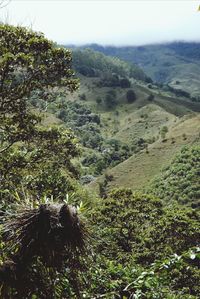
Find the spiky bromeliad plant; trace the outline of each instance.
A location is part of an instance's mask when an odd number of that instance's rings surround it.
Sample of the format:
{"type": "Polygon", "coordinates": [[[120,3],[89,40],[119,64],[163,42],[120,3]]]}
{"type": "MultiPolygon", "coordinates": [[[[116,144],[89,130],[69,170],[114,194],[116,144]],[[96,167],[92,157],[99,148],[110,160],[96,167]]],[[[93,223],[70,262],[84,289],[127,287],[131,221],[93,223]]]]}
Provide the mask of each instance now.
{"type": "Polygon", "coordinates": [[[66,282],[71,283],[77,298],[80,298],[79,288],[76,275],[77,271],[82,265],[81,258],[86,257],[86,252],[88,236],[88,231],[84,222],[79,216],[75,207],[65,204],[43,204],[36,208],[26,208],[19,211],[14,215],[5,216],[4,220],[2,237],[5,244],[9,256],[0,267],[0,286],[1,298],[31,298],[37,296],[33,298],[69,298],[66,293],[66,282]],[[68,272],[68,280],[62,278],[68,272]]]}

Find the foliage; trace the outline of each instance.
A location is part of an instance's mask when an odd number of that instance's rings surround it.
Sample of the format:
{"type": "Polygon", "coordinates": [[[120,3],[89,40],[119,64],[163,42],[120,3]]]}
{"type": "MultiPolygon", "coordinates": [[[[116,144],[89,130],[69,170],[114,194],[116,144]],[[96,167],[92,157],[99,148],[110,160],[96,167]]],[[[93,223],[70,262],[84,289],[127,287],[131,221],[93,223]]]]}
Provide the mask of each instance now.
{"type": "Polygon", "coordinates": [[[152,182],[150,189],[152,193],[162,199],[167,203],[169,203],[174,200],[182,204],[189,204],[193,207],[199,207],[199,182],[200,153],[200,149],[198,145],[189,147],[184,147],[179,154],[177,154],[175,158],[167,168],[163,170],[162,174],[152,182]]]}
{"type": "Polygon", "coordinates": [[[94,152],[90,153],[86,152],[83,156],[82,162],[83,166],[89,167],[89,172],[94,174],[97,175],[102,173],[105,169],[109,167],[113,167],[123,161],[127,159],[132,153],[132,152],[129,146],[118,140],[114,139],[109,139],[107,140],[103,140],[103,142],[100,148],[99,152],[95,153],[94,152]]]}
{"type": "Polygon", "coordinates": [[[76,102],[66,101],[61,105],[61,104],[59,100],[57,100],[55,105],[58,105],[62,107],[61,109],[57,109],[57,117],[61,119],[61,120],[65,122],[66,126],[72,128],[75,133],[79,139],[80,142],[86,147],[95,149],[101,146],[103,139],[100,133],[100,127],[101,121],[99,115],[92,113],[91,109],[83,105],[76,102]]]}
{"type": "Polygon", "coordinates": [[[128,103],[131,103],[135,101],[136,99],[136,95],[134,91],[134,90],[131,89],[127,91],[126,96],[128,103]]]}
{"type": "Polygon", "coordinates": [[[166,134],[168,131],[168,130],[167,126],[163,126],[160,131],[161,137],[163,139],[165,139],[166,134]]]}
{"type": "Polygon", "coordinates": [[[108,91],[104,100],[105,106],[106,104],[106,107],[110,109],[116,106],[117,102],[116,98],[116,94],[114,90],[109,90],[111,91],[108,91]]]}
{"type": "MultiPolygon", "coordinates": [[[[18,191],[22,193],[28,191],[38,197],[46,193],[60,196],[59,192],[55,192],[59,187],[60,182],[66,180],[74,175],[77,176],[77,173],[70,161],[71,158],[79,154],[79,150],[76,139],[70,131],[60,127],[56,127],[46,128],[41,125],[42,118],[38,111],[34,111],[30,104],[30,100],[35,93],[39,93],[43,102],[49,102],[53,100],[54,93],[53,90],[55,86],[60,86],[72,91],[77,88],[77,82],[73,77],[73,73],[71,69],[71,53],[64,49],[58,48],[51,42],[44,38],[43,34],[29,31],[25,28],[6,25],[0,25],[1,54],[0,67],[0,88],[1,92],[0,99],[1,113],[0,118],[1,126],[0,130],[1,150],[0,164],[1,184],[1,201],[7,198],[12,199],[12,192],[18,191]],[[47,174],[49,170],[52,175],[51,182],[47,182],[47,174]]],[[[63,193],[73,187],[70,182],[69,185],[63,188],[63,193]]]]}
{"type": "MultiPolygon", "coordinates": [[[[110,57],[103,54],[97,51],[92,50],[88,48],[86,49],[75,49],[73,52],[73,59],[74,63],[73,64],[75,69],[83,75],[90,77],[98,77],[103,76],[103,78],[110,77],[113,83],[108,86],[116,86],[114,82],[117,82],[118,87],[118,77],[130,77],[141,80],[145,80],[146,76],[142,70],[134,64],[128,63],[115,57],[110,57]]],[[[106,83],[106,78],[102,80],[106,83]]]]}
{"type": "MultiPolygon", "coordinates": [[[[138,135],[131,147],[116,139],[103,137],[100,129],[103,125],[100,116],[83,104],[87,98],[87,94],[80,94],[81,103],[66,100],[66,90],[73,91],[78,86],[71,69],[71,53],[57,47],[40,34],[29,31],[24,28],[0,25],[1,46],[0,101],[2,112],[1,116],[0,141],[1,206],[0,231],[4,222],[4,231],[0,239],[0,248],[2,253],[0,260],[1,297],[10,298],[65,298],[97,298],[120,299],[137,298],[196,299],[200,297],[199,280],[199,245],[200,240],[199,211],[178,203],[192,203],[193,208],[198,206],[199,147],[185,148],[174,160],[169,168],[152,184],[151,195],[134,192],[128,189],[118,189],[108,193],[107,186],[114,178],[108,171],[99,184],[101,198],[89,201],[87,192],[82,189],[75,180],[79,178],[79,174],[74,165],[81,162],[72,162],[80,153],[77,139],[68,126],[75,132],[84,148],[82,159],[82,183],[94,181],[93,175],[101,174],[104,169],[114,165],[126,159],[133,153],[146,147],[146,141],[138,135]],[[83,255],[87,232],[79,212],[83,210],[92,228],[91,250],[87,256],[83,255]],[[44,126],[41,111],[55,112],[62,122],[62,125],[44,126]],[[72,207],[65,201],[69,193],[76,208],[72,207]]],[[[121,61],[90,50],[78,51],[74,52],[75,68],[85,76],[99,76],[106,86],[120,86],[128,89],[131,83],[128,78],[148,80],[140,70],[121,61]]],[[[114,89],[107,90],[107,108],[115,107],[117,95],[114,89]]],[[[163,127],[160,133],[165,135],[169,129],[163,127]]],[[[96,101],[98,105],[104,100],[100,98],[96,101]]],[[[141,47],[140,51],[145,53],[145,47],[141,47]]],[[[146,113],[141,117],[146,119],[146,113]]]]}
{"type": "Polygon", "coordinates": [[[121,78],[120,85],[122,88],[130,88],[131,84],[129,80],[127,78],[123,78],[122,80],[121,78]]]}
{"type": "Polygon", "coordinates": [[[110,193],[107,198],[103,199],[92,213],[92,222],[96,232],[95,259],[95,267],[92,263],[90,270],[91,272],[90,277],[91,287],[86,292],[86,299],[96,295],[108,298],[174,298],[176,299],[185,298],[197,299],[200,293],[198,281],[199,273],[199,258],[200,258],[198,245],[200,238],[199,214],[191,209],[175,205],[168,208],[164,207],[161,201],[149,195],[134,193],[129,189],[119,189],[110,193]]]}
{"type": "MultiPolygon", "coordinates": [[[[72,128],[75,133],[79,139],[80,143],[86,148],[83,152],[81,161],[83,166],[90,168],[84,174],[90,174],[96,175],[100,174],[108,167],[112,167],[123,161],[129,157],[132,152],[131,147],[124,143],[120,141],[113,138],[109,139],[104,138],[101,133],[102,131],[101,127],[102,125],[101,119],[98,114],[92,113],[91,109],[81,103],[69,101],[65,100],[62,104],[62,108],[60,109],[57,108],[57,115],[61,120],[65,122],[66,126],[72,128]]],[[[114,100],[116,96],[115,90],[110,89],[107,94],[114,100]]],[[[62,100],[57,99],[55,105],[60,106],[62,100]]],[[[140,147],[141,146],[136,146],[135,150],[140,147]]]]}

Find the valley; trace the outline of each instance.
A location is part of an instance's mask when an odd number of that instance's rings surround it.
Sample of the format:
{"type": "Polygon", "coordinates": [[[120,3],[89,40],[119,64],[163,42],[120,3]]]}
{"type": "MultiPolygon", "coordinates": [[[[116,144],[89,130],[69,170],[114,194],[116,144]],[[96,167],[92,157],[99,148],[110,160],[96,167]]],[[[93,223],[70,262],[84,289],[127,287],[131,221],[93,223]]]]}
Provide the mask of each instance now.
{"type": "MultiPolygon", "coordinates": [[[[87,189],[99,191],[99,184],[103,183],[105,178],[105,174],[113,178],[107,183],[106,187],[107,191],[117,187],[127,187],[133,190],[144,190],[156,176],[160,174],[163,168],[170,164],[175,155],[180,152],[184,146],[198,143],[200,136],[200,120],[199,116],[200,106],[200,102],[195,102],[185,97],[177,96],[171,91],[167,91],[155,84],[146,82],[146,78],[144,75],[143,80],[138,80],[137,76],[133,77],[127,77],[130,83],[129,87],[125,87],[115,86],[116,83],[111,82],[109,86],[102,86],[101,83],[106,74],[101,72],[97,76],[84,75],[77,73],[81,83],[78,92],[66,97],[66,101],[73,103],[79,103],[81,106],[88,107],[91,112],[99,117],[98,123],[95,123],[95,129],[87,128],[86,124],[92,124],[92,120],[87,120],[83,125],[76,123],[75,127],[80,126],[81,134],[83,137],[83,128],[89,130],[87,139],[97,137],[93,144],[84,143],[83,156],[79,161],[82,165],[82,173],[83,181],[89,182],[87,189]],[[133,90],[135,94],[135,98],[131,103],[127,101],[127,90],[133,90]],[[110,108],[106,103],[106,98],[109,93],[113,94],[114,102],[110,108]],[[89,178],[85,180],[86,176],[90,176],[89,178]],[[163,127],[166,132],[163,132],[163,127]]],[[[82,61],[81,69],[88,67],[87,59],[88,55],[88,50],[82,50],[82,56],[87,56],[82,61]]],[[[112,73],[108,71],[106,75],[107,80],[114,75],[120,77],[120,73],[112,73]]],[[[94,52],[96,56],[96,64],[98,64],[99,54],[94,52]]],[[[93,73],[98,72],[93,61],[93,73]]],[[[107,68],[109,69],[109,57],[107,57],[107,68]]],[[[79,117],[85,117],[82,113],[79,117]]],[[[91,56],[92,50],[89,51],[91,56]]]]}

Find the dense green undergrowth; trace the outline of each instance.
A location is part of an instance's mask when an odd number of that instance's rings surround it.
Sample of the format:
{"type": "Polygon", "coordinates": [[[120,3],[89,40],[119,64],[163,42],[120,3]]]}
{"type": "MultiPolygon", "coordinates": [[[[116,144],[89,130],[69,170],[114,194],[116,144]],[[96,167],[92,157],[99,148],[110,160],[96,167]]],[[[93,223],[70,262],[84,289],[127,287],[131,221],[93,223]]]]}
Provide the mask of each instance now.
{"type": "MultiPolygon", "coordinates": [[[[114,191],[105,199],[100,204],[98,208],[93,210],[92,217],[93,226],[95,229],[96,240],[95,249],[95,259],[96,265],[89,270],[92,271],[91,292],[97,296],[104,294],[104,298],[198,298],[200,290],[198,285],[199,267],[199,257],[200,259],[198,244],[200,236],[199,231],[199,214],[192,209],[180,206],[176,204],[166,208],[160,200],[154,197],[143,194],[134,194],[130,189],[123,189],[114,191]]],[[[92,296],[87,293],[86,298],[92,296]]]]}
{"type": "Polygon", "coordinates": [[[153,181],[151,188],[153,194],[162,199],[168,203],[172,201],[176,201],[182,204],[188,204],[194,207],[199,207],[200,191],[200,147],[196,145],[188,147],[184,147],[178,155],[174,159],[168,167],[163,170],[162,174],[153,181]]]}

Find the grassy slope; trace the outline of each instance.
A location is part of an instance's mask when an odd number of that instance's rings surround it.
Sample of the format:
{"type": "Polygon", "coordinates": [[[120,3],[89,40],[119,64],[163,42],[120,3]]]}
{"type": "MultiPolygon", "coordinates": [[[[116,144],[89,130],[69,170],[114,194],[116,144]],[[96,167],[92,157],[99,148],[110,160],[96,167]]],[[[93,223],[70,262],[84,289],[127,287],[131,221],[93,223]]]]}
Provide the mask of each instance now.
{"type": "Polygon", "coordinates": [[[187,91],[193,95],[200,95],[200,63],[199,58],[192,55],[194,53],[192,44],[188,44],[190,47],[190,52],[182,50],[181,52],[177,50],[175,44],[160,44],[156,45],[150,45],[139,47],[100,47],[99,50],[104,52],[105,54],[118,57],[127,61],[133,62],[143,69],[147,75],[151,77],[155,81],[164,83],[168,83],[172,86],[176,88],[180,88],[187,91]],[[179,80],[179,84],[175,83],[179,80]]]}
{"type": "Polygon", "coordinates": [[[107,92],[113,88],[106,87],[96,87],[95,82],[99,80],[96,78],[87,78],[83,76],[80,76],[81,85],[79,91],[70,96],[71,100],[79,101],[79,95],[85,93],[87,101],[81,102],[90,107],[90,108],[101,116],[103,126],[102,129],[102,134],[106,137],[113,137],[121,140],[130,143],[132,139],[141,137],[146,138],[156,137],[158,134],[161,127],[165,125],[170,126],[170,124],[174,122],[177,117],[181,117],[194,111],[199,113],[200,109],[200,103],[195,103],[183,98],[176,98],[169,94],[163,92],[158,89],[153,90],[148,88],[145,84],[137,81],[133,82],[131,88],[136,92],[137,99],[134,103],[130,104],[127,103],[126,96],[127,88],[120,88],[118,87],[114,88],[117,94],[118,105],[112,109],[108,109],[102,104],[98,105],[95,100],[98,96],[103,100],[105,97],[107,92]],[[151,103],[147,100],[148,94],[154,94],[155,98],[151,103]]]}
{"type": "MultiPolygon", "coordinates": [[[[67,97],[68,100],[76,101],[80,102],[79,95],[86,94],[86,101],[80,101],[85,105],[90,107],[92,111],[99,114],[101,118],[101,134],[106,138],[114,138],[131,145],[134,140],[139,138],[150,139],[154,137],[156,141],[148,146],[148,154],[145,150],[132,156],[127,160],[108,171],[114,176],[114,180],[110,184],[110,188],[119,186],[130,187],[134,189],[140,189],[150,182],[153,177],[160,173],[161,169],[166,166],[176,153],[180,150],[183,145],[193,143],[198,136],[199,132],[198,127],[200,127],[200,118],[196,115],[187,119],[189,114],[200,111],[200,103],[193,103],[187,99],[183,98],[178,98],[169,92],[165,92],[157,87],[149,88],[145,82],[139,81],[132,79],[132,84],[131,88],[136,92],[137,99],[134,103],[128,104],[126,98],[126,93],[128,89],[117,87],[97,87],[95,83],[100,79],[98,78],[89,78],[79,74],[81,84],[79,91],[67,97]],[[99,97],[104,100],[108,91],[115,88],[118,104],[113,109],[107,109],[104,104],[97,104],[95,100],[99,97]],[[159,135],[160,130],[163,126],[167,126],[169,130],[166,142],[161,142],[159,135]],[[154,99],[151,103],[146,99],[150,94],[154,94],[154,99]],[[185,132],[187,139],[182,138],[185,132]],[[172,142],[174,138],[176,142],[172,142]]],[[[102,180],[101,176],[97,181],[90,184],[89,188],[97,187],[98,180],[102,180]]],[[[48,118],[46,122],[51,122],[51,118],[48,118]]]]}
{"type": "MultiPolygon", "coordinates": [[[[148,154],[145,150],[137,154],[132,156],[127,160],[121,163],[108,172],[113,175],[113,181],[109,183],[109,189],[117,187],[128,187],[136,190],[144,188],[153,178],[161,172],[162,168],[168,165],[176,153],[178,153],[184,145],[188,144],[192,144],[196,142],[199,138],[200,130],[200,115],[196,115],[189,118],[177,120],[172,126],[169,132],[166,137],[167,141],[163,143],[160,139],[148,147],[148,154]],[[187,139],[184,139],[183,134],[185,133],[187,139]],[[175,142],[172,142],[174,138],[175,142]]],[[[96,182],[89,187],[93,188],[93,187],[97,188],[96,182]]]]}

